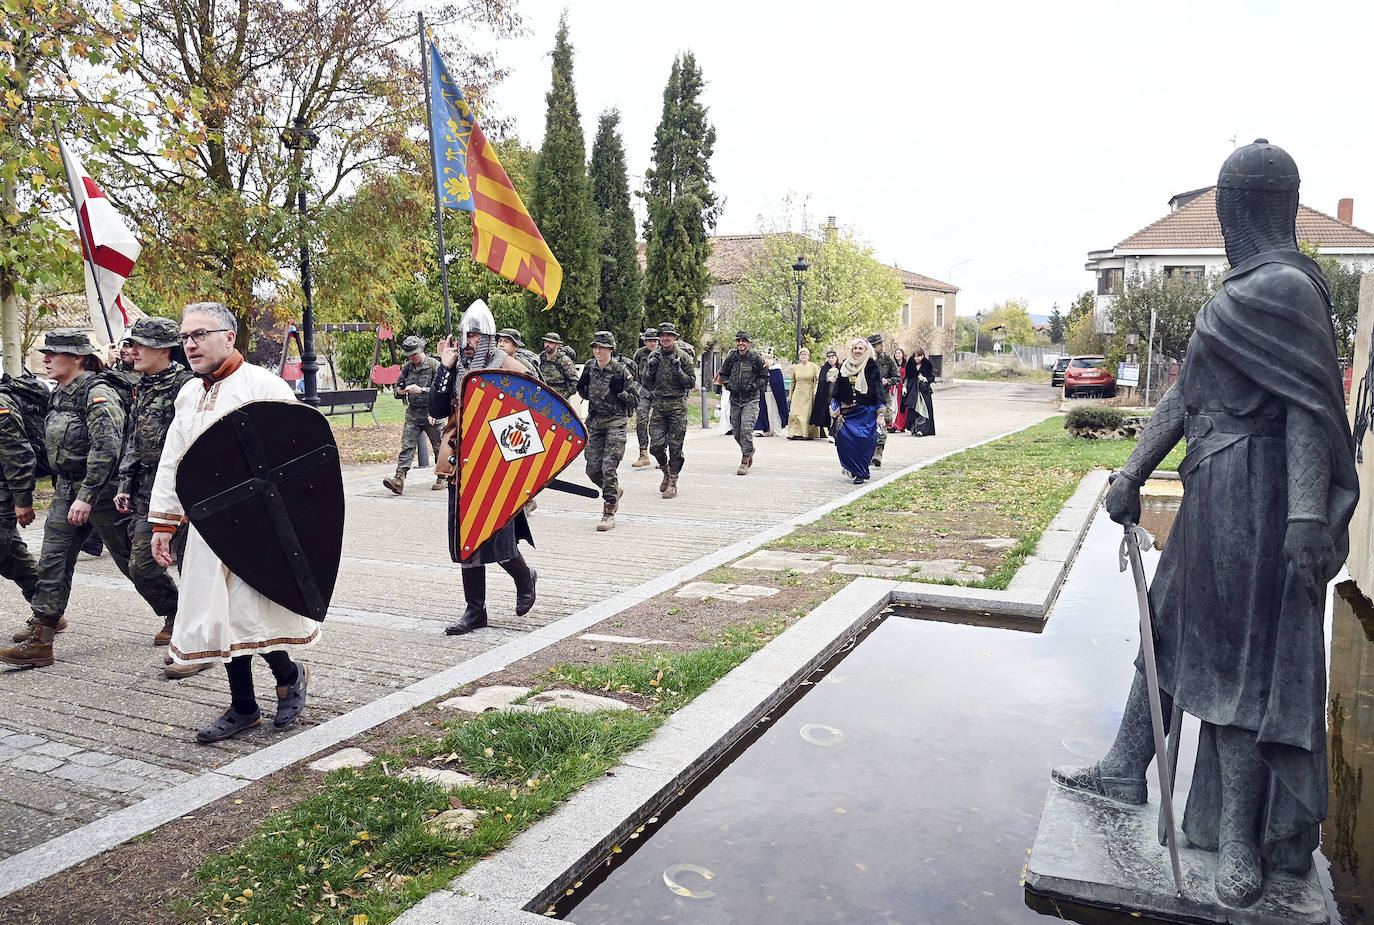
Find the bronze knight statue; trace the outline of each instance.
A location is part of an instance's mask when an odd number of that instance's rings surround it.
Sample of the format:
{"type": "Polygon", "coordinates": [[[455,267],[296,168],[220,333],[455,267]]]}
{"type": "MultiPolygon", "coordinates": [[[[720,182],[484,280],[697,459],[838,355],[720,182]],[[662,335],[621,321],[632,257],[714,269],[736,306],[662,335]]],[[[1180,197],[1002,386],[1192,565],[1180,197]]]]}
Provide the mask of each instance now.
{"type": "MultiPolygon", "coordinates": [[[[1148,595],[1155,623],[1159,684],[1165,717],[1175,705],[1202,721],[1198,753],[1182,827],[1191,846],[1217,851],[1216,894],[1228,906],[1247,907],[1263,895],[1265,870],[1307,873],[1327,806],[1324,611],[1327,584],[1345,560],[1348,526],[1358,495],[1351,434],[1346,419],[1326,283],[1316,263],[1298,251],[1295,233],[1299,178],[1295,162],[1281,149],[1262,139],[1235,151],[1224,163],[1217,184],[1217,209],[1232,270],[1199,315],[1177,386],[1166,394],[1129,459],[1110,485],[1105,503],[1112,520],[1125,524],[1139,521],[1141,484],[1182,437],[1188,449],[1180,468],[1185,494],[1148,595]]],[[[1093,766],[1052,772],[1059,784],[1135,805],[1146,802],[1146,771],[1155,751],[1141,658],[1119,730],[1107,755],[1093,766]]]]}

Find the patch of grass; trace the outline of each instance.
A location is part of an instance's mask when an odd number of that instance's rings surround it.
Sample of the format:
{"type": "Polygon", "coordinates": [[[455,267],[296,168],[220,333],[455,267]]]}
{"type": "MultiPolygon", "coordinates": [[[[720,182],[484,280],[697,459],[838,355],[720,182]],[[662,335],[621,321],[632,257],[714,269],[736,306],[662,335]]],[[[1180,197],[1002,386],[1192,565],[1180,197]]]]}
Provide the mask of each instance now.
{"type": "Polygon", "coordinates": [[[598,665],[564,664],[549,668],[551,680],[587,689],[631,693],[645,697],[654,703],[653,711],[665,715],[684,705],[784,630],[783,620],[773,620],[724,629],[712,646],[684,653],[655,650],[617,656],[611,663],[598,665]]]}

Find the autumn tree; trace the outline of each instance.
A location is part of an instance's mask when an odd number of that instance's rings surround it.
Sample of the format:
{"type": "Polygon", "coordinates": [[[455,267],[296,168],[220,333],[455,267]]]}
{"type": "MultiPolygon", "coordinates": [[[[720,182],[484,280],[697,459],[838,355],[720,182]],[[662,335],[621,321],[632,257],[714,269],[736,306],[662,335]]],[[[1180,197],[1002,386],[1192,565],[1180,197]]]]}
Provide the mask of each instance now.
{"type": "Polygon", "coordinates": [[[653,321],[674,321],[683,337],[694,343],[701,336],[704,318],[704,299],[711,284],[706,262],[711,252],[710,232],[714,230],[720,210],[710,166],[716,135],[701,97],[706,82],[690,50],[675,58],[663,96],[663,110],[653,146],[653,166],[646,171],[644,195],[648,212],[645,228],[646,253],[645,306],[653,321]]]}
{"type": "Polygon", "coordinates": [[[1223,273],[1214,272],[1201,281],[1195,281],[1180,274],[1168,275],[1152,268],[1148,273],[1137,271],[1130,274],[1123,285],[1115,291],[1107,315],[1114,333],[1111,339],[1113,355],[1123,355],[1126,334],[1137,333],[1144,345],[1152,328],[1152,313],[1154,317],[1155,355],[1177,359],[1183,356],[1194,329],[1197,316],[1202,307],[1220,287],[1223,273]]]}
{"type": "Polygon", "coordinates": [[[1023,298],[1010,298],[1001,303],[995,303],[990,311],[983,315],[981,335],[990,342],[998,340],[1008,344],[1026,345],[1034,342],[1035,336],[1029,312],[1029,302],[1023,298]]]}
{"type": "Polygon", "coordinates": [[[638,258],[634,216],[631,205],[624,148],[618,128],[620,116],[618,110],[610,109],[601,115],[597,135],[593,145],[590,168],[593,202],[599,218],[600,273],[598,329],[613,331],[621,352],[632,353],[644,326],[643,277],[638,258]]]}

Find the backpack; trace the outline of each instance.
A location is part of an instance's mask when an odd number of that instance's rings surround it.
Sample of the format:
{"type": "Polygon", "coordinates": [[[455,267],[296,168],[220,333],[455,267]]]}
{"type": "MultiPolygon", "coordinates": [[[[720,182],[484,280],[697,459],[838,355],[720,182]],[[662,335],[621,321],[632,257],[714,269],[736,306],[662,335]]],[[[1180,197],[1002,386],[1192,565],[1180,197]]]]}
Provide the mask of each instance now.
{"type": "Polygon", "coordinates": [[[4,374],[0,381],[0,392],[9,397],[19,409],[24,430],[37,459],[36,469],[39,477],[50,475],[45,444],[45,421],[49,405],[49,390],[33,373],[25,371],[22,376],[14,377],[4,374]]]}
{"type": "Polygon", "coordinates": [[[123,409],[126,415],[132,410],[134,389],[132,374],[106,368],[97,372],[88,380],[87,389],[87,405],[89,405],[89,392],[97,385],[104,384],[117,392],[123,409]]]}

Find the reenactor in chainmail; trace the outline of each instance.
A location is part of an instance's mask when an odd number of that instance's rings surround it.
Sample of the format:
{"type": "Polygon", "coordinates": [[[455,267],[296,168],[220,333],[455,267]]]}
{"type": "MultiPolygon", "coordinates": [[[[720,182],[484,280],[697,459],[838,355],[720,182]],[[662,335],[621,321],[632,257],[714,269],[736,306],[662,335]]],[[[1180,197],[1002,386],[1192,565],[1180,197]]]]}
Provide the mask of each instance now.
{"type": "Polygon", "coordinates": [[[659,324],[660,348],[649,359],[642,386],[652,394],[650,422],[650,450],[664,475],[659,488],[663,499],[676,498],[678,477],[685,462],[683,450],[687,427],[686,396],[695,383],[693,354],[677,345],[677,329],[672,323],[659,324]]]}
{"type": "MultiPolygon", "coordinates": [[[[640,389],[636,417],[636,433],[638,444],[639,458],[631,464],[633,468],[643,468],[651,465],[649,422],[651,414],[651,396],[648,389],[640,389]]],[[[640,383],[644,382],[649,358],[659,349],[659,331],[652,327],[647,329],[641,337],[642,344],[634,355],[633,359],[635,375],[640,383]]]]}
{"type": "MultiPolygon", "coordinates": [[[[182,387],[196,377],[190,369],[171,358],[172,349],[180,347],[180,326],[170,318],[147,317],[136,322],[128,335],[135,379],[134,399],[127,413],[113,505],[120,513],[132,515],[128,524],[130,576],[137,581],[154,581],[165,576],[165,568],[154,560],[151,549],[153,524],[148,520],[153,483],[168,430],[175,412],[175,400],[182,387]]],[[[176,609],[176,597],[174,593],[170,610],[164,614],[164,625],[152,640],[156,647],[170,644],[176,609]]],[[[168,677],[186,677],[206,666],[198,665],[168,665],[168,677]]]]}
{"type": "Polygon", "coordinates": [[[575,363],[563,352],[561,336],[554,332],[549,332],[544,335],[544,351],[539,357],[539,375],[542,380],[566,398],[571,398],[578,387],[579,381],[575,363]]]}
{"type": "Polygon", "coordinates": [[[619,485],[617,471],[624,454],[627,434],[628,416],[637,403],[633,376],[620,361],[612,356],[615,346],[615,336],[609,331],[597,331],[592,340],[593,360],[585,363],[576,390],[587,403],[586,427],[588,436],[584,452],[588,477],[603,491],[603,516],[596,529],[602,533],[614,528],[614,516],[625,490],[619,485]]]}
{"type": "MultiPolygon", "coordinates": [[[[422,435],[429,440],[434,458],[438,458],[443,419],[436,419],[428,414],[428,396],[439,362],[425,353],[425,340],[412,334],[403,341],[402,348],[407,358],[393,391],[396,398],[406,402],[406,412],[396,473],[382,481],[385,487],[397,494],[402,494],[406,477],[417,450],[422,435]]],[[[446,479],[437,475],[431,490],[443,490],[446,486],[446,479]]]]}
{"type": "Polygon", "coordinates": [[[522,334],[515,328],[506,328],[498,331],[497,340],[498,346],[508,354],[521,363],[529,373],[536,378],[541,378],[540,365],[540,358],[525,347],[522,334]]]}
{"type": "MultiPolygon", "coordinates": [[[[37,458],[24,426],[22,409],[19,402],[0,384],[0,576],[11,580],[18,586],[26,601],[31,600],[37,588],[36,563],[19,532],[19,527],[26,527],[34,521],[33,495],[37,473],[37,458]]],[[[6,375],[3,383],[8,384],[11,378],[6,375]]]]}
{"type": "Polygon", "coordinates": [[[45,368],[58,385],[52,394],[44,432],[49,468],[54,474],[54,495],[44,527],[44,539],[37,566],[38,586],[32,599],[33,619],[18,646],[0,650],[0,662],[25,667],[40,667],[54,664],[52,643],[69,600],[74,569],[81,543],[93,529],[99,533],[116,565],[159,616],[175,615],[178,597],[175,583],[165,572],[155,578],[130,573],[127,516],[115,509],[116,474],[123,443],[126,414],[121,390],[103,374],[103,367],[85,331],[74,329],[56,329],[48,333],[42,350],[45,368]]]}
{"type": "Polygon", "coordinates": [[[868,339],[874,350],[874,360],[880,372],[883,391],[881,406],[882,410],[878,423],[876,448],[871,463],[874,467],[881,467],[888,430],[892,427],[895,417],[895,397],[891,387],[901,382],[901,371],[892,355],[886,351],[883,335],[875,332],[868,339]]]}

